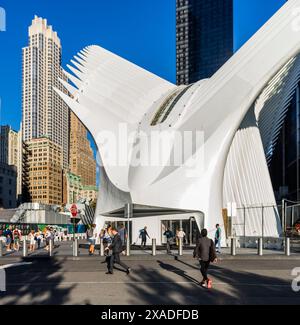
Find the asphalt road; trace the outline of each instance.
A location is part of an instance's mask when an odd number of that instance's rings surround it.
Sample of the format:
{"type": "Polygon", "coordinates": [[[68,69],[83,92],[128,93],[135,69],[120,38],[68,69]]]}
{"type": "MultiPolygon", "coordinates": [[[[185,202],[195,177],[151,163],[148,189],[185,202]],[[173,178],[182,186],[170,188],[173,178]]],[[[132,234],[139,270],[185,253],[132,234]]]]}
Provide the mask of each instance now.
{"type": "MultiPolygon", "coordinates": [[[[291,285],[294,278],[291,273],[294,268],[300,267],[300,259],[284,258],[276,260],[260,258],[228,260],[222,260],[216,265],[212,267],[210,272],[214,285],[213,290],[202,289],[199,285],[200,275],[197,261],[188,256],[178,259],[162,256],[144,258],[140,256],[132,257],[124,260],[132,269],[132,273],[128,277],[124,272],[116,270],[114,275],[106,275],[106,265],[100,257],[85,258],[78,260],[63,258],[33,260],[31,265],[26,265],[6,270],[7,293],[0,293],[0,305],[22,304],[47,305],[75,304],[80,305],[110,305],[123,304],[138,305],[151,304],[155,305],[190,304],[194,305],[207,304],[300,304],[300,292],[293,292],[291,285]]],[[[0,260],[1,265],[15,262],[12,260],[8,261],[0,260]]]]}

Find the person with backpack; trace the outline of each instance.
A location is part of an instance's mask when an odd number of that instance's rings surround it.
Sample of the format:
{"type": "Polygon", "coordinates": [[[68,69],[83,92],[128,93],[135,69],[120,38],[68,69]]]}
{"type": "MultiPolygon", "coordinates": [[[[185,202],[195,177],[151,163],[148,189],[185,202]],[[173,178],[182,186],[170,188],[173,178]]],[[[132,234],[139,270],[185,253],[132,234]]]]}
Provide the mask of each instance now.
{"type": "Polygon", "coordinates": [[[129,275],[131,271],[129,267],[120,260],[120,254],[121,254],[123,250],[123,246],[121,238],[118,232],[114,227],[111,231],[113,238],[112,242],[109,248],[112,252],[112,253],[108,260],[107,261],[108,267],[108,271],[106,274],[112,275],[113,273],[114,264],[118,264],[126,270],[127,275],[129,275]]]}
{"type": "Polygon", "coordinates": [[[194,258],[198,258],[200,262],[201,272],[203,279],[201,282],[201,286],[203,287],[212,288],[212,280],[208,278],[208,270],[211,262],[212,263],[216,263],[217,259],[215,245],[213,241],[213,240],[208,238],[208,232],[205,228],[201,232],[201,237],[198,241],[197,245],[194,251],[194,258]]]}
{"type": "Polygon", "coordinates": [[[167,254],[171,254],[171,246],[174,236],[173,232],[168,228],[167,229],[164,233],[165,238],[166,236],[167,242],[167,254]]]}
{"type": "Polygon", "coordinates": [[[146,246],[147,240],[147,236],[150,240],[150,236],[149,236],[147,231],[147,227],[145,225],[144,230],[143,228],[140,232],[141,244],[141,248],[145,248],[146,246]]]}
{"type": "Polygon", "coordinates": [[[221,228],[219,224],[216,225],[215,241],[215,245],[217,248],[217,253],[221,254],[221,232],[222,234],[221,228]]]}

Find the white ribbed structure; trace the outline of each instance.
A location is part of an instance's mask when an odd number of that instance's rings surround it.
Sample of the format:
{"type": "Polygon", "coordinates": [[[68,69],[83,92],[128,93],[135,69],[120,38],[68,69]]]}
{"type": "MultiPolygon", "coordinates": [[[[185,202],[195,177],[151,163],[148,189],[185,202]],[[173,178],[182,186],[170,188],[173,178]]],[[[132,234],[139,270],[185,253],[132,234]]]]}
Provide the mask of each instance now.
{"type": "Polygon", "coordinates": [[[276,75],[271,81],[259,97],[255,105],[255,112],[262,138],[263,144],[267,159],[269,164],[277,143],[279,134],[286,116],[287,110],[291,100],[294,94],[300,78],[300,55],[291,59],[276,75]]]}
{"type": "MultiPolygon", "coordinates": [[[[70,74],[69,78],[78,89],[63,83],[75,97],[69,97],[58,91],[64,100],[85,124],[96,140],[107,176],[104,178],[107,185],[102,184],[97,211],[97,221],[101,223],[103,213],[107,207],[124,204],[130,200],[138,204],[201,211],[205,213],[205,226],[210,230],[214,229],[216,223],[223,224],[221,211],[224,206],[224,200],[233,198],[244,204],[265,204],[275,203],[261,138],[253,116],[253,105],[258,97],[273,78],[288,63],[300,52],[299,32],[295,25],[295,12],[300,6],[300,0],[289,0],[211,79],[202,81],[185,89],[179,89],[174,85],[97,46],[88,47],[78,54],[73,63],[76,68],[69,67],[76,77],[70,74]],[[143,157],[147,150],[143,145],[141,135],[142,131],[149,136],[152,130],[160,132],[167,130],[170,134],[200,131],[205,135],[204,143],[197,143],[193,148],[192,154],[184,159],[182,166],[169,166],[166,161],[160,166],[133,166],[133,154],[125,166],[114,166],[107,160],[105,152],[121,145],[119,140],[114,145],[101,142],[98,136],[99,132],[105,130],[119,136],[118,131],[120,123],[126,123],[128,130],[137,131],[135,141],[142,143],[140,153],[143,157]],[[196,157],[199,152],[204,154],[205,162],[203,166],[201,157],[195,161],[194,167],[199,173],[192,176],[186,163],[196,157]],[[177,95],[172,93],[178,89],[177,95]]],[[[267,149],[275,141],[284,105],[280,103],[274,110],[264,114],[257,109],[259,122],[263,130],[263,142],[267,149]],[[275,127],[268,131],[271,126],[275,127]]],[[[265,219],[266,235],[278,236],[281,230],[276,213],[272,213],[265,219]]],[[[249,234],[253,234],[254,229],[259,222],[254,215],[254,219],[249,221],[249,234]]],[[[165,154],[171,156],[174,149],[170,148],[165,154]]],[[[287,96],[291,87],[286,80],[287,96]]],[[[127,152],[131,153],[133,148],[131,144],[127,152]]],[[[178,143],[174,138],[173,147],[178,143]]]]}

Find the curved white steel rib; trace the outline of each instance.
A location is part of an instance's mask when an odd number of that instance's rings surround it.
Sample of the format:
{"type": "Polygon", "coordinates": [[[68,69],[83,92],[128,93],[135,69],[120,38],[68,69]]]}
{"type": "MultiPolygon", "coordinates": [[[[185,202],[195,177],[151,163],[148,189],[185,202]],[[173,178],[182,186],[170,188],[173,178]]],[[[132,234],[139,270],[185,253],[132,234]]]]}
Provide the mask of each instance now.
{"type": "MultiPolygon", "coordinates": [[[[69,77],[78,89],[69,88],[75,98],[60,94],[71,108],[87,126],[97,142],[107,176],[107,182],[112,182],[111,188],[119,189],[121,193],[127,192],[134,203],[165,207],[203,211],[206,216],[205,221],[207,229],[213,229],[216,223],[223,224],[222,218],[224,174],[228,156],[238,130],[257,97],[276,73],[300,52],[299,32],[293,29],[296,9],[300,8],[300,0],[289,0],[258,33],[254,36],[210,79],[183,90],[176,100],[176,104],[169,106],[168,97],[177,87],[97,46],[88,47],[78,55],[76,67],[71,69],[77,77],[69,77]],[[204,169],[199,160],[195,166],[199,171],[198,177],[188,177],[190,171],[185,164],[179,167],[169,166],[134,166],[130,163],[125,166],[112,166],[106,161],[105,154],[106,147],[97,138],[99,131],[106,130],[118,135],[118,127],[120,123],[126,123],[129,130],[142,131],[148,134],[154,129],[160,131],[167,129],[171,132],[202,131],[205,136],[205,144],[194,147],[193,155],[203,149],[205,157],[204,169]],[[166,120],[158,125],[150,125],[155,113],[165,105],[171,110],[166,120]]],[[[262,195],[260,203],[271,203],[265,200],[275,201],[270,192],[270,182],[260,136],[256,129],[256,148],[249,149],[245,157],[255,149],[257,153],[257,166],[264,170],[263,175],[268,194],[266,197],[254,178],[250,191],[257,191],[256,196],[257,200],[262,195]]],[[[274,213],[266,227],[269,235],[278,235],[280,227],[274,213]]],[[[103,213],[100,187],[100,195],[97,214],[103,213]]],[[[240,150],[247,144],[241,138],[236,143],[240,150]]],[[[253,170],[249,175],[258,177],[259,173],[253,170]]],[[[239,172],[248,166],[240,164],[239,172]]],[[[241,186],[250,186],[245,181],[241,186]]],[[[114,201],[113,194],[108,199],[114,201]]],[[[243,188],[241,193],[248,190],[243,188]]]]}

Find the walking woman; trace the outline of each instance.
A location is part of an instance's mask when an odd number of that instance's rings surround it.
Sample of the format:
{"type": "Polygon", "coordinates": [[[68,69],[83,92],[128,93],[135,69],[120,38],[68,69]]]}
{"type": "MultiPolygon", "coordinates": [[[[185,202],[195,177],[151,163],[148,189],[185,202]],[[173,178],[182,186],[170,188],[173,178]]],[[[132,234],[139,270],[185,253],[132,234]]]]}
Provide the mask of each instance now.
{"type": "Polygon", "coordinates": [[[35,251],[36,241],[35,232],[36,231],[32,230],[29,235],[28,237],[29,237],[30,244],[29,251],[33,252],[35,251]]]}

